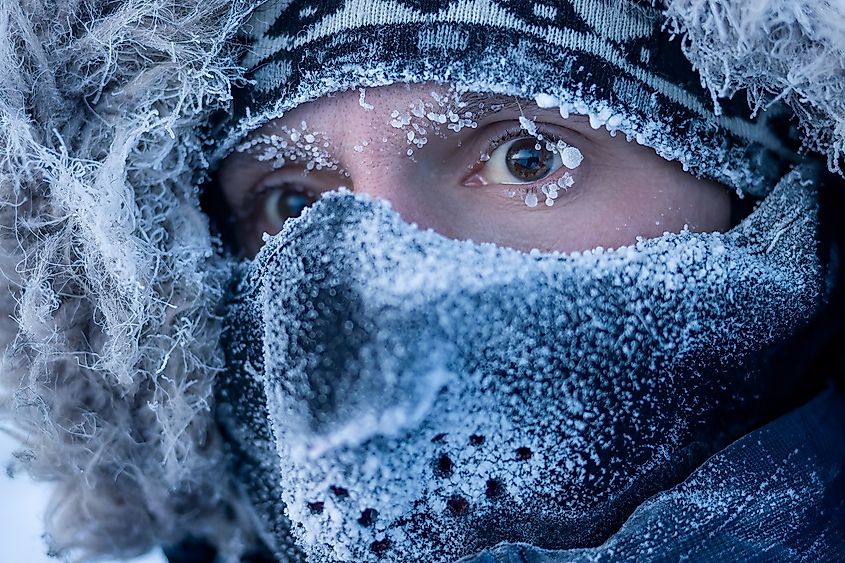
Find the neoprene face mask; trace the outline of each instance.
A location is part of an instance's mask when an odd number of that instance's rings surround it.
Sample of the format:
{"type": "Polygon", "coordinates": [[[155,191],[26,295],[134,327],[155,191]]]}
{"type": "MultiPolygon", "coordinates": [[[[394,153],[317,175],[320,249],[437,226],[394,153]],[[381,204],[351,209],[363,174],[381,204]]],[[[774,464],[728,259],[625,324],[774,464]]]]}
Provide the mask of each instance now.
{"type": "Polygon", "coordinates": [[[683,479],[697,463],[764,420],[770,408],[787,400],[797,383],[774,369],[774,350],[809,321],[824,300],[823,271],[816,255],[816,198],[809,170],[789,174],[748,219],[727,234],[670,234],[625,248],[571,255],[522,253],[493,246],[449,240],[406,224],[386,204],[346,193],[330,194],[268,241],[255,260],[245,265],[227,315],[229,372],[221,383],[219,414],[239,453],[239,474],[254,502],[269,543],[281,560],[305,557],[312,561],[450,561],[504,541],[523,541],[554,549],[600,544],[647,497],[683,479]]]}

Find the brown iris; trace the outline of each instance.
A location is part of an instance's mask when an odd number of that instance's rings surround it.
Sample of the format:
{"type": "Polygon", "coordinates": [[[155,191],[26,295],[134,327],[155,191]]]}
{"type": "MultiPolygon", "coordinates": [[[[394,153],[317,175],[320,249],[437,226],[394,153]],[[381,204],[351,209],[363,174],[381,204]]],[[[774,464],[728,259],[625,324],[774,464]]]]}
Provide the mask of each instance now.
{"type": "Polygon", "coordinates": [[[507,170],[515,177],[522,181],[531,182],[541,180],[551,172],[554,164],[554,153],[545,148],[534,138],[529,137],[515,141],[510,147],[506,156],[507,170]]]}

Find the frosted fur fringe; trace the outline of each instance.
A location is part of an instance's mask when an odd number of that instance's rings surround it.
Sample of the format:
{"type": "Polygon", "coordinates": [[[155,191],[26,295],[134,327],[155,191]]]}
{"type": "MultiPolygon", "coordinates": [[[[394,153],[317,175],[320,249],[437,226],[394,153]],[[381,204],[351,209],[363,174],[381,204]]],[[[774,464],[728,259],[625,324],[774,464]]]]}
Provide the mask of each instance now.
{"type": "Polygon", "coordinates": [[[36,478],[56,483],[46,529],[51,550],[74,559],[137,555],[157,544],[177,541],[187,534],[209,538],[231,553],[248,540],[248,525],[237,523],[239,503],[223,476],[221,443],[211,417],[212,382],[222,363],[216,343],[219,325],[214,307],[223,291],[227,266],[214,251],[205,216],[199,211],[196,175],[203,165],[197,129],[207,112],[227,102],[238,72],[227,39],[235,33],[249,8],[244,3],[219,0],[124,0],[111,2],[26,0],[0,2],[0,198],[3,289],[2,363],[4,427],[12,426],[22,445],[12,469],[23,466],[36,478]]]}
{"type": "MultiPolygon", "coordinates": [[[[0,292],[0,333],[3,427],[19,436],[22,446],[12,466],[56,485],[47,527],[51,549],[77,559],[132,556],[189,535],[209,539],[232,558],[254,541],[245,506],[223,475],[222,446],[212,420],[212,383],[223,362],[216,344],[220,324],[215,309],[223,290],[229,266],[216,254],[205,217],[199,210],[195,176],[205,165],[196,129],[211,111],[228,101],[231,83],[240,77],[228,42],[250,11],[249,0],[114,0],[0,1],[0,292]]],[[[761,106],[774,94],[789,103],[800,117],[810,147],[827,155],[832,169],[842,170],[841,159],[845,146],[845,7],[832,1],[667,0],[668,14],[680,32],[686,30],[686,49],[715,95],[723,96],[748,86],[753,106],[761,106]]]]}
{"type": "Polygon", "coordinates": [[[797,116],[806,148],[826,155],[830,171],[844,175],[845,153],[845,0],[664,0],[667,14],[675,30],[685,34],[685,53],[700,73],[704,84],[716,98],[730,97],[740,90],[747,89],[751,107],[758,111],[774,100],[783,100],[797,116]]]}

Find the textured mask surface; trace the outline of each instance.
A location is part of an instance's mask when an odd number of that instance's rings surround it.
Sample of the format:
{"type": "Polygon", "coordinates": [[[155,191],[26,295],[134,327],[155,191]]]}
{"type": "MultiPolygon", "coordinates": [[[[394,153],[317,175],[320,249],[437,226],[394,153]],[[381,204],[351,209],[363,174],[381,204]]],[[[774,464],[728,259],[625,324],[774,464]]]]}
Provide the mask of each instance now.
{"type": "Polygon", "coordinates": [[[285,548],[291,538],[312,561],[450,561],[504,541],[522,541],[549,548],[585,547],[603,542],[647,497],[681,480],[708,456],[764,420],[769,407],[786,399],[796,383],[768,368],[778,360],[770,353],[809,321],[823,300],[821,268],[816,255],[816,197],[807,180],[797,171],[786,178],[751,216],[728,234],[671,233],[624,248],[573,254],[527,254],[494,246],[449,240],[405,223],[386,204],[346,193],[330,194],[267,243],[254,262],[247,264],[228,315],[230,371],[221,394],[223,424],[252,454],[239,470],[259,512],[277,524],[266,531],[282,559],[301,556],[285,548]]]}

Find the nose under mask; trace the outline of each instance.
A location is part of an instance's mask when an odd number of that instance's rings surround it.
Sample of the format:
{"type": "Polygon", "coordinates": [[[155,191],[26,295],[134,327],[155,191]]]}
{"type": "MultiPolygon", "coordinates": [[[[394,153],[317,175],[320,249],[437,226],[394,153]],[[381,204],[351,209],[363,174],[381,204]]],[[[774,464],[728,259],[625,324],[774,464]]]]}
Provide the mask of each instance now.
{"type": "Polygon", "coordinates": [[[252,500],[267,542],[281,560],[338,561],[452,561],[501,542],[526,542],[546,548],[588,547],[603,542],[645,498],[676,483],[711,454],[765,421],[771,408],[788,400],[798,382],[776,366],[784,360],[775,351],[810,322],[825,298],[822,266],[817,255],[817,202],[809,171],[789,174],[752,215],[727,234],[679,232],[618,249],[571,254],[524,253],[495,246],[450,240],[407,224],[385,203],[346,193],[329,194],[267,242],[255,260],[241,265],[227,314],[227,373],[221,376],[218,396],[221,425],[231,438],[238,474],[252,500]]]}

